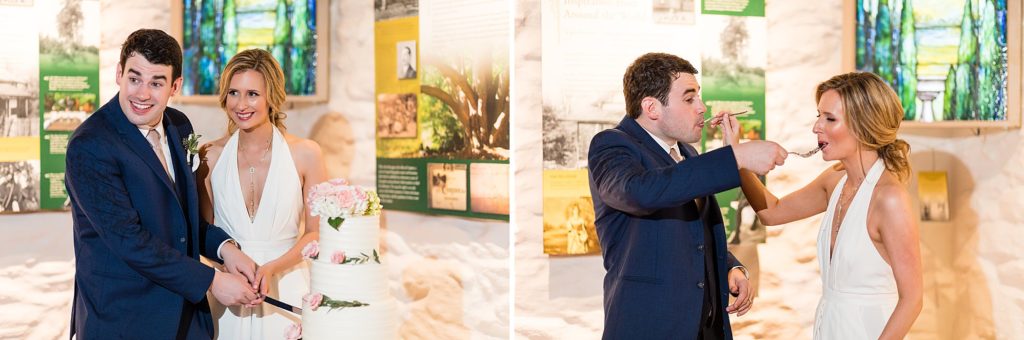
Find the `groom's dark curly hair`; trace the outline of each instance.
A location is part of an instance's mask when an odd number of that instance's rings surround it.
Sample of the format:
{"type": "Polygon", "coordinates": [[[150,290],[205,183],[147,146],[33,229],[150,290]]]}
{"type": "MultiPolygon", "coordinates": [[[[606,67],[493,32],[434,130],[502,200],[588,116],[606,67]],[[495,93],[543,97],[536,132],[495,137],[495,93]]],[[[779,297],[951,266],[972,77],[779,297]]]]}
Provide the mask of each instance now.
{"type": "Polygon", "coordinates": [[[149,62],[153,64],[172,66],[172,78],[168,81],[173,81],[181,77],[182,71],[182,51],[180,46],[175,39],[163,31],[154,29],[140,29],[130,34],[122,46],[118,68],[124,68],[127,59],[134,55],[138,55],[142,56],[149,62]]]}
{"type": "Polygon", "coordinates": [[[634,119],[638,118],[641,114],[641,103],[643,98],[650,97],[656,98],[663,104],[667,103],[667,97],[670,91],[673,81],[679,77],[681,73],[698,74],[697,69],[688,61],[675,55],[664,53],[647,53],[634,61],[627,69],[623,79],[623,91],[626,104],[627,114],[634,119]]]}

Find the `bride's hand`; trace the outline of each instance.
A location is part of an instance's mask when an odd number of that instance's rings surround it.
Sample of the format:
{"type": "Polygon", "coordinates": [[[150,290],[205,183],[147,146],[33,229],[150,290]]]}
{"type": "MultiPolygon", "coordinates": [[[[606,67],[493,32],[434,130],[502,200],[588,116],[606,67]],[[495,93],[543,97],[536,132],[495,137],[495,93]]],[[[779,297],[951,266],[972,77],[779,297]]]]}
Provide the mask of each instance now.
{"type": "Polygon", "coordinates": [[[270,280],[272,280],[275,275],[282,271],[280,262],[276,260],[272,260],[258,267],[256,271],[254,280],[252,283],[253,288],[257,289],[261,296],[265,296],[269,293],[270,280]]]}
{"type": "Polygon", "coordinates": [[[256,263],[247,255],[239,249],[237,244],[230,240],[221,247],[221,256],[224,262],[224,266],[229,273],[242,275],[251,282],[254,280],[254,275],[256,271],[256,263]]]}

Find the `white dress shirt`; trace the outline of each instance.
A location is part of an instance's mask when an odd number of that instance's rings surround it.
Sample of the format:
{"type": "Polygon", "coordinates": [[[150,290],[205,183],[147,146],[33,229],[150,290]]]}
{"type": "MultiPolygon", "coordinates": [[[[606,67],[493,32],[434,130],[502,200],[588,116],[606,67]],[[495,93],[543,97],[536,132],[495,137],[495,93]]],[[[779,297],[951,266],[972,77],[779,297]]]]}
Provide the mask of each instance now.
{"type": "MultiPolygon", "coordinates": [[[[169,175],[172,182],[176,181],[175,180],[175,173],[169,146],[167,140],[167,135],[161,120],[153,129],[155,129],[159,132],[160,136],[160,142],[162,146],[164,157],[167,163],[167,171],[169,175]]],[[[145,137],[148,135],[150,129],[142,128],[138,128],[148,143],[148,138],[145,137]]]]}

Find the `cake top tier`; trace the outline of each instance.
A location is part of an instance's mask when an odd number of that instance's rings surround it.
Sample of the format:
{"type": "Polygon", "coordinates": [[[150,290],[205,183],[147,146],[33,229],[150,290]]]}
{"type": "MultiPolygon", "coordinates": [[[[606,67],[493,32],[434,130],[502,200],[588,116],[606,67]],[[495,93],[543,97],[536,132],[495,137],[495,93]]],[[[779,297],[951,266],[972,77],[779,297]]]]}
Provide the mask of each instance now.
{"type": "Polygon", "coordinates": [[[353,185],[343,179],[331,179],[331,180],[315,185],[309,194],[308,201],[312,216],[319,216],[323,219],[327,219],[330,225],[336,229],[344,219],[357,216],[379,216],[382,208],[379,198],[375,190],[353,185]]]}

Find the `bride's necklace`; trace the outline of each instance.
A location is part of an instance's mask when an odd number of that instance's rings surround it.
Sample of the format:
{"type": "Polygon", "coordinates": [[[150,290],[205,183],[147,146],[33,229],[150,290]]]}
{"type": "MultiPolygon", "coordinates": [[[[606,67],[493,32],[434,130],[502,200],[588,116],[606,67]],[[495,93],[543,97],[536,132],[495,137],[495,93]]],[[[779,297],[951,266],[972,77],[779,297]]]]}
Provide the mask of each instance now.
{"type": "MultiPolygon", "coordinates": [[[[832,234],[832,238],[834,241],[836,237],[842,224],[843,217],[843,210],[844,202],[848,203],[853,199],[843,200],[846,193],[846,187],[845,185],[841,190],[838,203],[837,204],[837,210],[836,215],[833,221],[832,234]]],[[[849,183],[853,189],[854,193],[850,195],[854,196],[859,187],[859,184],[854,184],[850,181],[849,183]]]]}
{"type": "Polygon", "coordinates": [[[251,221],[255,216],[256,210],[255,197],[256,199],[255,190],[255,178],[256,166],[262,165],[271,147],[271,139],[268,137],[264,151],[261,157],[255,165],[246,157],[245,148],[243,144],[239,143],[241,149],[240,152],[248,165],[247,172],[249,175],[249,180],[250,198],[248,202],[247,212],[251,221]]]}

